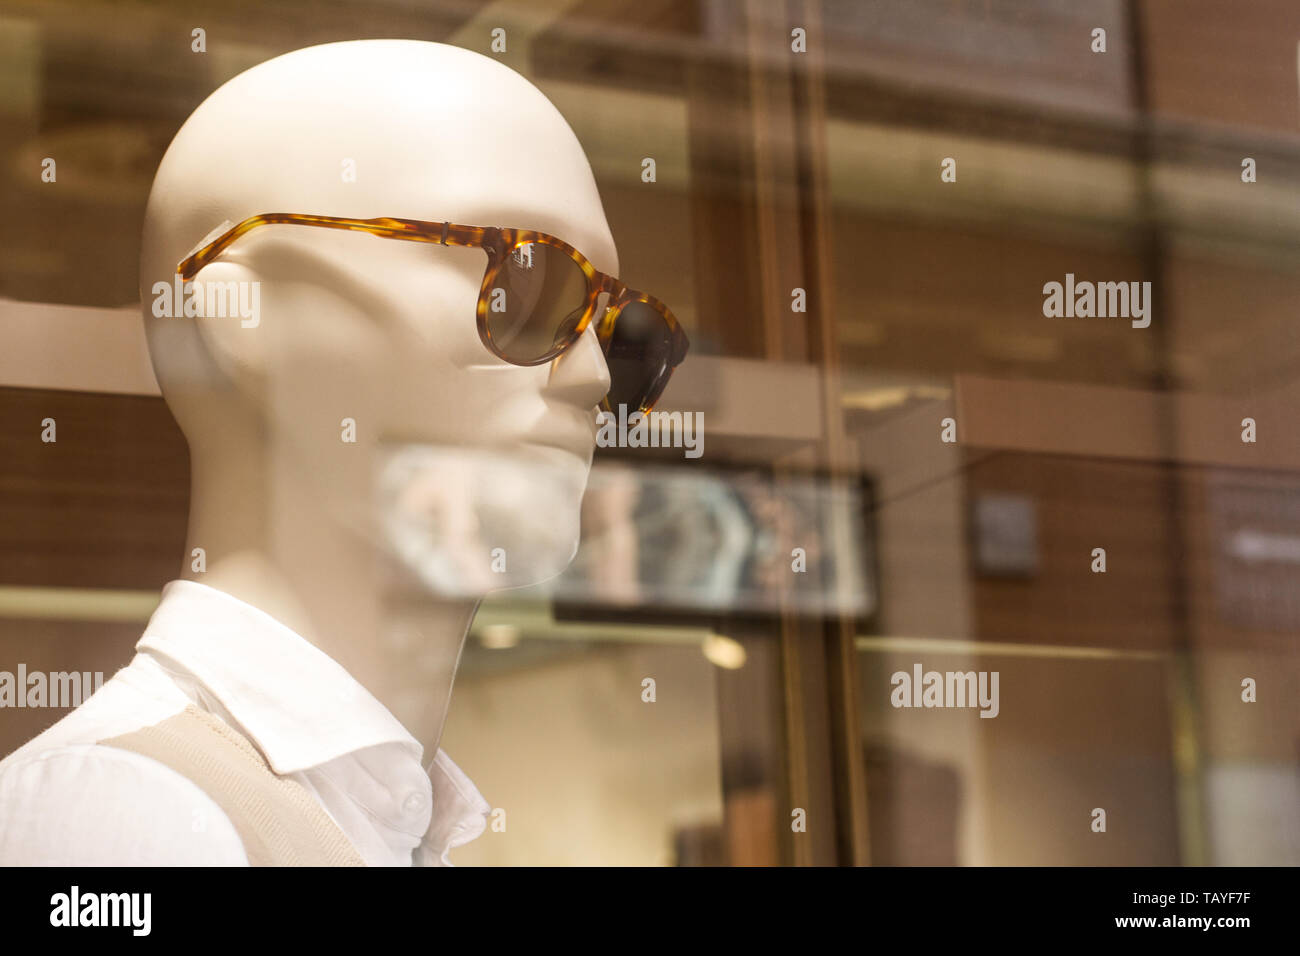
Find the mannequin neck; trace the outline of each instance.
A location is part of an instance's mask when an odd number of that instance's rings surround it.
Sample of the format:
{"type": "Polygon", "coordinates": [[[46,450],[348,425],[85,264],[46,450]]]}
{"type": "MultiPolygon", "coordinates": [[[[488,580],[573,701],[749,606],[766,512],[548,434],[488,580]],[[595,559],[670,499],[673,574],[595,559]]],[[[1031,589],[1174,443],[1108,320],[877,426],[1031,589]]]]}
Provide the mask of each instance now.
{"type": "MultiPolygon", "coordinates": [[[[233,435],[212,449],[201,449],[191,442],[191,498],[184,578],[221,590],[267,613],[334,659],[394,714],[425,748],[425,760],[432,760],[441,736],[460,651],[477,607],[477,600],[423,596],[417,604],[390,600],[382,574],[386,559],[376,546],[376,538],[347,525],[328,501],[305,492],[312,483],[283,469],[278,476],[266,442],[233,435]],[[194,548],[204,549],[206,571],[192,570],[194,548]]],[[[334,501],[369,502],[369,487],[330,489],[334,501]]]]}

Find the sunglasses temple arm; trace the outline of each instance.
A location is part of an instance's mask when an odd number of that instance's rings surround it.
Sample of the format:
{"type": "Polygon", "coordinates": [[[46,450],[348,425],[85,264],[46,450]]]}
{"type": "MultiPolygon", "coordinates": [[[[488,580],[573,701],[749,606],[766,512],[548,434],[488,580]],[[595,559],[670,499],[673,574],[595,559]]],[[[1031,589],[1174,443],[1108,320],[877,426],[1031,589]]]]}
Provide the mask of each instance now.
{"type": "Polygon", "coordinates": [[[201,268],[213,259],[228,243],[224,243],[208,252],[201,263],[195,263],[196,257],[229,233],[234,229],[236,224],[227,219],[201,239],[194,247],[189,250],[178,264],[176,270],[177,274],[184,276],[187,282],[201,268]]]}

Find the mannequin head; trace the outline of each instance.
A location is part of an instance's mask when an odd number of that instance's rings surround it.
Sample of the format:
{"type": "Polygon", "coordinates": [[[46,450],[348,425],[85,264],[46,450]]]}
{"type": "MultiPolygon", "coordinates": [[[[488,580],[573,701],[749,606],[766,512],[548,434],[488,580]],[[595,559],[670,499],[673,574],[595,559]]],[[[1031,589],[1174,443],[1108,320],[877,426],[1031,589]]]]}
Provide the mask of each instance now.
{"type": "Polygon", "coordinates": [[[493,356],[478,338],[474,309],[485,260],[481,250],[389,240],[358,233],[284,225],[265,226],[242,238],[196,278],[203,283],[258,283],[259,316],[253,328],[238,317],[158,318],[150,310],[155,282],[171,283],[177,262],[221,223],[269,211],[364,218],[385,216],[538,229],[564,238],[605,271],[617,273],[617,255],[588,162],[566,120],[529,81],[489,58],[451,46],[417,41],[373,40],[315,46],[270,60],[230,80],[200,106],[177,134],[160,165],[146,211],[140,285],[153,364],[165,399],[190,443],[193,487],[190,546],[208,548],[208,561],[238,562],[251,553],[284,553],[285,537],[310,526],[322,547],[375,545],[437,594],[468,595],[540,581],[561,571],[577,549],[579,508],[594,445],[594,408],[608,388],[608,373],[593,330],[550,365],[518,368],[493,356]]]}

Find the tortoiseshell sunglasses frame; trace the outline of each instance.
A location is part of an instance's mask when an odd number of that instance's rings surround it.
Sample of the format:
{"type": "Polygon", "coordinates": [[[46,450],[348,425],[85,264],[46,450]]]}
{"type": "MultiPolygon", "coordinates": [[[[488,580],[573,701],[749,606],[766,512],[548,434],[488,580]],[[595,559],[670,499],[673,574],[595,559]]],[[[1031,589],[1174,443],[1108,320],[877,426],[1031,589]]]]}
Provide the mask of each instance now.
{"type": "MultiPolygon", "coordinates": [[[[478,334],[486,347],[499,358],[514,365],[533,366],[549,363],[568,349],[580,338],[593,318],[600,294],[609,293],[606,311],[595,331],[603,350],[607,353],[618,315],[629,302],[646,303],[663,317],[671,335],[670,359],[652,383],[638,410],[650,412],[675,368],[684,360],[690,342],[674,315],[663,302],[643,292],[629,288],[617,278],[597,270],[583,254],[559,238],[539,231],[393,218],[358,219],[287,213],[270,213],[251,216],[202,243],[176,265],[176,273],[187,283],[226,249],[253,228],[274,224],[291,224],[357,231],[384,238],[484,249],[489,259],[476,306],[478,334]],[[580,267],[588,283],[583,315],[571,332],[544,354],[527,362],[507,357],[493,342],[488,322],[488,304],[493,281],[513,251],[525,243],[542,243],[562,250],[580,267]]],[[[607,399],[602,399],[601,407],[610,410],[607,399]]]]}

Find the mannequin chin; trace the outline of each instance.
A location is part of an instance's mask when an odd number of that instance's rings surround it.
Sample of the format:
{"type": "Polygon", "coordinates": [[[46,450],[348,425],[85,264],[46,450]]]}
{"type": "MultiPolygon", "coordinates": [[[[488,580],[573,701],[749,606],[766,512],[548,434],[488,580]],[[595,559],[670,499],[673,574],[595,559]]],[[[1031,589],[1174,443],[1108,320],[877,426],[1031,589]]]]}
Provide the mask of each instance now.
{"type": "Polygon", "coordinates": [[[558,448],[525,445],[509,450],[470,450],[423,444],[404,444],[383,450],[376,482],[379,522],[384,534],[384,547],[431,592],[447,596],[473,596],[540,583],[561,573],[573,559],[579,543],[579,510],[590,466],[590,450],[584,457],[558,448]]]}

